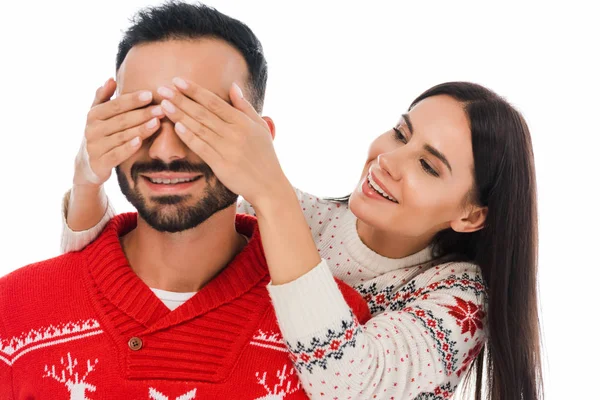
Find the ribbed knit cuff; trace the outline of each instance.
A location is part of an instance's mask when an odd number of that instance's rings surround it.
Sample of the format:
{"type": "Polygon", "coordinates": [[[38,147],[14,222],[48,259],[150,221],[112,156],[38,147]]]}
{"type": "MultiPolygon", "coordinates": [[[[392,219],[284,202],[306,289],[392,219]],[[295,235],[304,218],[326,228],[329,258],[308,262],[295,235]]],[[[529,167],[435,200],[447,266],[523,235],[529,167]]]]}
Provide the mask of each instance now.
{"type": "Polygon", "coordinates": [[[305,339],[332,328],[338,326],[340,321],[346,319],[352,313],[331,273],[326,261],[322,260],[318,265],[309,272],[294,281],[280,285],[267,285],[281,331],[285,339],[289,342],[305,339]]]}
{"type": "Polygon", "coordinates": [[[107,207],[104,215],[100,221],[93,227],[87,230],[81,231],[73,231],[68,225],[66,221],[71,191],[69,189],[63,197],[62,213],[63,227],[63,231],[61,239],[61,252],[64,253],[81,250],[99,236],[106,225],[116,214],[109,199],[107,202],[107,207]]]}

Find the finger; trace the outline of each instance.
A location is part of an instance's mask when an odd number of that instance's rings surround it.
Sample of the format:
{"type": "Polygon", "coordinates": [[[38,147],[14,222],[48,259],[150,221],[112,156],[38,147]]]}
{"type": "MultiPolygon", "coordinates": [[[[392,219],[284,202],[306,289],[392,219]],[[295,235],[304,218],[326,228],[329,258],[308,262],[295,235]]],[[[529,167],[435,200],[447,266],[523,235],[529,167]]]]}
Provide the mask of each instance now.
{"type": "Polygon", "coordinates": [[[149,121],[153,118],[160,118],[164,116],[163,109],[159,106],[149,106],[144,108],[131,111],[118,115],[110,119],[103,121],[99,121],[89,126],[86,132],[86,137],[88,141],[92,142],[100,138],[121,133],[126,130],[149,121]]]}
{"type": "Polygon", "coordinates": [[[222,120],[229,123],[234,124],[243,122],[245,117],[241,112],[237,110],[224,100],[217,95],[188,80],[185,80],[181,78],[174,78],[173,82],[179,91],[203,106],[222,120]]]}
{"type": "Polygon", "coordinates": [[[252,105],[244,96],[242,90],[239,85],[234,82],[231,86],[229,93],[232,104],[234,107],[242,112],[252,120],[258,123],[264,123],[264,121],[260,115],[256,111],[252,105]]]}
{"type": "Polygon", "coordinates": [[[180,121],[193,130],[196,125],[201,124],[218,133],[223,133],[227,126],[226,122],[197,102],[187,97],[176,89],[162,86],[158,88],[157,92],[166,99],[161,102],[163,109],[170,119],[175,122],[180,121]],[[179,110],[184,114],[180,115],[179,110]],[[172,104],[176,107],[171,107],[172,104]]]}
{"type": "MultiPolygon", "coordinates": [[[[219,140],[223,140],[223,136],[197,120],[188,115],[168,100],[162,100],[161,106],[165,112],[165,115],[178,126],[183,126],[192,131],[192,133],[200,137],[204,140],[209,142],[213,147],[219,144],[219,140]]],[[[220,124],[222,129],[226,129],[225,123],[221,120],[220,124]]]]}
{"type": "Polygon", "coordinates": [[[138,136],[130,141],[123,144],[111,150],[99,158],[99,162],[105,165],[109,165],[111,169],[119,165],[123,162],[129,158],[138,151],[141,145],[142,141],[138,136]]]}
{"type": "Polygon", "coordinates": [[[100,158],[114,149],[138,137],[142,141],[153,135],[160,127],[160,120],[156,117],[149,121],[128,129],[106,137],[92,143],[88,142],[89,154],[95,159],[100,158]]]}
{"type": "Polygon", "coordinates": [[[104,84],[104,85],[97,89],[91,108],[96,106],[107,101],[111,98],[114,93],[116,89],[116,82],[110,77],[104,84]]]}
{"type": "Polygon", "coordinates": [[[195,134],[181,123],[179,122],[175,124],[175,131],[181,139],[188,147],[208,164],[212,168],[218,168],[222,160],[221,155],[206,141],[200,136],[195,134]]]}
{"type": "Polygon", "coordinates": [[[195,131],[187,126],[181,122],[176,122],[174,126],[176,133],[185,135],[190,133],[196,136],[200,139],[205,142],[219,154],[224,155],[226,149],[222,148],[227,144],[225,140],[217,134],[211,130],[205,127],[200,127],[200,130],[195,131]]]}
{"type": "Polygon", "coordinates": [[[94,106],[88,115],[88,123],[98,120],[106,120],[115,116],[147,105],[152,101],[153,95],[151,91],[143,90],[125,94],[113,99],[113,100],[94,106]]]}

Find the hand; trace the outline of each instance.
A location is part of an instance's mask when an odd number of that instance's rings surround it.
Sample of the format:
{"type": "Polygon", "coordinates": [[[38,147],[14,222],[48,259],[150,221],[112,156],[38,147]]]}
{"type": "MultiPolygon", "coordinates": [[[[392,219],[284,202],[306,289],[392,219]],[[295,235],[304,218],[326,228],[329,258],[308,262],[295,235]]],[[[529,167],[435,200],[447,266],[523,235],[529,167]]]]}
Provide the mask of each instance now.
{"type": "Polygon", "coordinates": [[[165,116],[160,106],[148,106],[152,100],[152,91],[139,91],[122,95],[113,100],[109,100],[116,90],[116,82],[111,78],[101,87],[97,91],[91,109],[88,114],[84,137],[75,161],[75,172],[73,182],[74,186],[83,186],[98,187],[108,180],[113,168],[117,166],[131,156],[140,148],[142,141],[150,136],[160,128],[160,118],[165,116]]]}
{"type": "Polygon", "coordinates": [[[166,116],[175,123],[175,130],[184,143],[210,166],[219,180],[233,192],[241,195],[256,208],[260,208],[264,200],[272,200],[275,195],[284,192],[291,187],[281,168],[273,146],[273,140],[269,126],[256,112],[252,106],[244,97],[239,87],[234,83],[229,91],[233,107],[218,96],[194,83],[177,77],[173,81],[177,89],[159,88],[158,93],[165,98],[161,103],[166,116]]]}

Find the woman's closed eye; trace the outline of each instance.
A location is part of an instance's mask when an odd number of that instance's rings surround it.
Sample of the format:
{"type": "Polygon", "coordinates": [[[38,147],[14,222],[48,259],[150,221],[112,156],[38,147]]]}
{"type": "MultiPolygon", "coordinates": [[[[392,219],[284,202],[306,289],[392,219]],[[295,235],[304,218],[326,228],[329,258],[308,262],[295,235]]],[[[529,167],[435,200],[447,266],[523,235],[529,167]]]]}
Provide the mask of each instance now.
{"type": "Polygon", "coordinates": [[[407,139],[403,132],[399,128],[395,127],[393,127],[393,129],[395,133],[395,138],[405,144],[407,143],[407,139]]]}
{"type": "MultiPolygon", "coordinates": [[[[422,159],[420,161],[419,159],[423,171],[430,175],[435,177],[439,177],[440,175],[426,160],[422,159]]],[[[397,127],[393,127],[393,129],[395,133],[395,138],[405,144],[408,142],[407,138],[403,132],[402,131],[402,130],[397,127]]]]}
{"type": "Polygon", "coordinates": [[[429,165],[429,164],[426,160],[422,159],[420,161],[422,167],[425,172],[435,177],[439,177],[439,173],[429,165]]]}

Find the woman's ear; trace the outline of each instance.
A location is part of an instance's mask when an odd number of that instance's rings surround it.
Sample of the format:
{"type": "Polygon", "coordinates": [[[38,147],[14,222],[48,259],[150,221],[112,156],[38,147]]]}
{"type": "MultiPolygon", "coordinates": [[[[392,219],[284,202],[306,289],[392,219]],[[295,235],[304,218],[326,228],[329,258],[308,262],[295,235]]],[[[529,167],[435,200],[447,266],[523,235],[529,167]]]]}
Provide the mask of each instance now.
{"type": "Polygon", "coordinates": [[[488,209],[487,207],[472,206],[461,218],[450,222],[450,227],[455,231],[461,233],[468,233],[477,231],[485,227],[485,223],[487,215],[488,209]]]}
{"type": "Polygon", "coordinates": [[[273,121],[270,117],[266,116],[263,116],[262,118],[267,124],[271,133],[272,138],[275,139],[276,130],[275,125],[273,121]]]}

